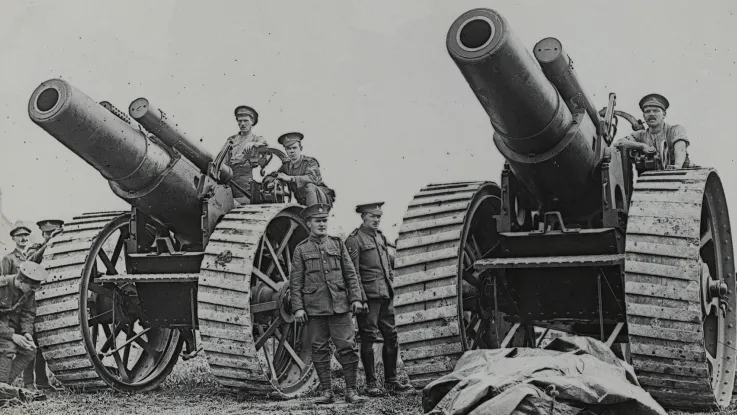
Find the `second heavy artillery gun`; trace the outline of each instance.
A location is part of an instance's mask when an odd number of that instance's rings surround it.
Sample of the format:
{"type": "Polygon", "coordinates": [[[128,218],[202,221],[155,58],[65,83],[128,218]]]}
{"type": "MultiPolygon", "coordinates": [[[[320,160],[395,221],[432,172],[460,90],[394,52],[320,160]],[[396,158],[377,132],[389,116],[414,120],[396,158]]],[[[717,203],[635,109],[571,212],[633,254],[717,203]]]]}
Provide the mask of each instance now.
{"type": "MultiPolygon", "coordinates": [[[[108,181],[112,192],[132,206],[131,211],[87,213],[66,224],[62,233],[50,240],[42,261],[52,276],[38,292],[36,329],[39,345],[52,373],[68,388],[91,389],[108,386],[126,392],[154,390],[167,377],[181,354],[188,359],[204,349],[212,374],[222,385],[257,393],[275,393],[289,398],[312,390],[317,383],[305,330],[295,322],[289,306],[288,276],[293,249],[309,234],[284,182],[267,191],[256,182],[247,190],[253,203],[236,208],[231,189],[232,170],[223,163],[228,145],[215,158],[197,145],[169,116],[141,98],[132,102],[126,115],[107,102],[98,103],[61,78],[42,83],[31,95],[28,108],[30,119],[94,168],[108,181]],[[199,329],[201,345],[195,333],[199,329]]],[[[279,149],[261,148],[259,162],[262,166],[275,156],[287,160],[279,149]]]]}
{"type": "Polygon", "coordinates": [[[447,50],[491,120],[495,145],[506,160],[499,185],[489,181],[432,184],[422,189],[411,202],[402,223],[397,244],[395,302],[403,362],[414,383],[420,387],[453,370],[456,359],[469,348],[537,347],[550,330],[600,338],[633,365],[642,386],[665,407],[698,409],[725,408],[731,400],[737,359],[737,319],[733,249],[725,195],[718,173],[712,168],[671,169],[665,151],[653,154],[632,154],[611,148],[618,116],[631,122],[633,129],[642,129],[642,123],[614,108],[616,96],[610,93],[608,106],[599,113],[581,85],[570,60],[557,39],[545,38],[534,46],[534,58],[513,34],[507,20],[491,9],[474,9],[457,18],[447,34],[447,50]],[[636,162],[639,175],[636,179],[632,162],[636,162]]]}

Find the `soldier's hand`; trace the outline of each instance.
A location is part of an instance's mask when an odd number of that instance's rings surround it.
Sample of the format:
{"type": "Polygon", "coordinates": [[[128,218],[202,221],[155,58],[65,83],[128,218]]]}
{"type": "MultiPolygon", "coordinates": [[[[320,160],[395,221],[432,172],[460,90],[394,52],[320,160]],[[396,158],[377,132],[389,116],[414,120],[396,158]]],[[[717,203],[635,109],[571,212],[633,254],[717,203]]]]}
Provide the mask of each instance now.
{"type": "Polygon", "coordinates": [[[298,323],[306,323],[308,320],[308,318],[305,311],[301,309],[296,312],[295,313],[295,318],[298,323]]]}
{"type": "Polygon", "coordinates": [[[280,172],[279,174],[278,172],[277,178],[283,181],[290,181],[291,178],[292,177],[282,172],[280,172]]]}
{"type": "Polygon", "coordinates": [[[255,142],[254,145],[256,147],[266,147],[267,145],[267,143],[261,142],[255,142]]]}
{"type": "Polygon", "coordinates": [[[368,314],[369,310],[369,307],[367,302],[364,302],[363,305],[363,309],[361,313],[362,314],[368,314]]]}
{"type": "Polygon", "coordinates": [[[360,301],[354,301],[351,305],[351,310],[354,315],[359,314],[363,309],[363,307],[360,301]]]}
{"type": "Polygon", "coordinates": [[[12,339],[15,344],[20,347],[27,350],[31,350],[35,349],[35,345],[32,340],[30,341],[24,336],[17,334],[13,334],[13,335],[12,339]]]}

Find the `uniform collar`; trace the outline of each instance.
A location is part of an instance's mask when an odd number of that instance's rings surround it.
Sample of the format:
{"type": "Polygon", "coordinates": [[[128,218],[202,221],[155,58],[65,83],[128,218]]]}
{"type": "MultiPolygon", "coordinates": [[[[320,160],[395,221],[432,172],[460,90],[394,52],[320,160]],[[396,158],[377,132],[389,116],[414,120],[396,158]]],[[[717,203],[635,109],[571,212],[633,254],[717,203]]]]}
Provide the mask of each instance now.
{"type": "Polygon", "coordinates": [[[363,232],[367,234],[372,236],[376,236],[377,232],[373,229],[363,224],[361,224],[359,229],[363,232]]]}
{"type": "Polygon", "coordinates": [[[320,244],[325,243],[327,239],[327,235],[323,236],[318,236],[311,234],[310,233],[309,240],[318,244],[320,244]]]}

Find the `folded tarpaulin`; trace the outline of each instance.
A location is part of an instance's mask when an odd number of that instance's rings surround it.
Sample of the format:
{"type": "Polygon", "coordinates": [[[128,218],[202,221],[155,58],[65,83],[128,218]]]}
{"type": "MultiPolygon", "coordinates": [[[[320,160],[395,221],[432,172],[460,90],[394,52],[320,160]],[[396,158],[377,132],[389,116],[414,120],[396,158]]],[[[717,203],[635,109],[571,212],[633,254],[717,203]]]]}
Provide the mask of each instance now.
{"type": "Polygon", "coordinates": [[[433,415],[578,415],[593,414],[668,415],[665,411],[639,384],[631,366],[616,357],[609,347],[600,341],[589,337],[568,336],[555,339],[543,348],[515,348],[467,351],[458,361],[454,371],[428,384],[423,391],[423,411],[433,415]]]}

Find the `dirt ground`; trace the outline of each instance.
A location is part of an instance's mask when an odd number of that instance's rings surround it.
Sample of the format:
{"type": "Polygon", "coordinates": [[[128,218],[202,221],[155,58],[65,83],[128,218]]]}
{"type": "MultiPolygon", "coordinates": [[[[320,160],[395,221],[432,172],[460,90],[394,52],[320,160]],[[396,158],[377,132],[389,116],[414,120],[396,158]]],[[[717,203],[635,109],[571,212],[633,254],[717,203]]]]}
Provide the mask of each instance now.
{"type": "MultiPolygon", "coordinates": [[[[80,414],[99,414],[132,415],[136,414],[157,415],[179,414],[184,415],[211,414],[311,415],[315,414],[344,415],[396,415],[400,414],[413,415],[422,415],[420,392],[394,397],[371,398],[362,403],[352,404],[344,403],[342,395],[343,390],[341,382],[336,382],[336,388],[339,392],[335,404],[326,406],[313,404],[311,398],[284,400],[233,393],[219,386],[211,374],[204,358],[201,356],[186,362],[179,362],[172,373],[157,391],[141,394],[130,395],[108,391],[91,394],[74,393],[66,391],[51,393],[46,401],[25,404],[11,408],[0,409],[1,414],[67,415],[80,414]]],[[[721,414],[737,414],[737,404],[734,400],[730,409],[721,414]]],[[[687,412],[671,411],[672,415],[685,415],[687,412]]],[[[363,386],[360,378],[359,388],[363,386]]],[[[15,384],[19,386],[19,379],[15,384]]]]}

